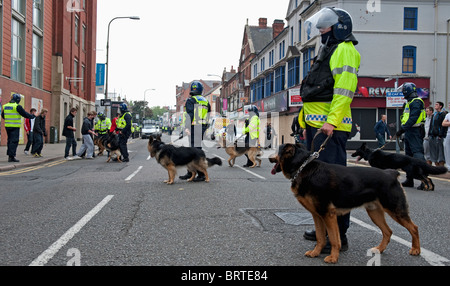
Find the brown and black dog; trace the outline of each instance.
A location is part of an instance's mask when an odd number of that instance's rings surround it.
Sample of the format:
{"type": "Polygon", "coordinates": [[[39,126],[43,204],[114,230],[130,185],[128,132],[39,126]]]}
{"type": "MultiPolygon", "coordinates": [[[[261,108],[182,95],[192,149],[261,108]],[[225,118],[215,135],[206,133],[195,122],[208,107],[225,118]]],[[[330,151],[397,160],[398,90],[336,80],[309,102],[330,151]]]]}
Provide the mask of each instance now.
{"type": "Polygon", "coordinates": [[[235,159],[246,154],[249,158],[249,160],[254,164],[249,168],[255,168],[257,165],[256,161],[257,163],[258,161],[258,166],[261,167],[261,162],[263,162],[259,158],[262,154],[259,148],[257,147],[239,147],[237,146],[237,142],[231,143],[227,141],[225,135],[221,141],[219,138],[219,146],[221,146],[217,148],[224,148],[227,154],[230,156],[228,160],[230,167],[233,167],[235,163],[235,159]]]}
{"type": "MultiPolygon", "coordinates": [[[[122,163],[121,158],[121,154],[119,144],[119,139],[117,134],[113,132],[114,133],[109,133],[108,135],[104,136],[103,137],[100,144],[103,146],[105,150],[109,152],[107,163],[109,163],[114,155],[116,156],[118,162],[122,163]]],[[[100,150],[100,145],[99,146],[98,144],[99,148],[100,150]]]]}
{"type": "Polygon", "coordinates": [[[105,141],[107,135],[102,135],[100,136],[95,136],[94,139],[94,145],[97,145],[98,147],[98,156],[103,156],[103,154],[106,149],[104,145],[105,141]]]}
{"type": "Polygon", "coordinates": [[[167,145],[163,142],[161,140],[160,136],[155,137],[151,136],[148,143],[148,150],[152,158],[156,158],[157,162],[168,171],[169,179],[163,182],[170,185],[175,183],[176,169],[178,167],[186,166],[188,170],[192,173],[192,177],[187,182],[192,182],[198,171],[204,173],[206,182],[210,181],[207,169],[215,165],[222,166],[222,160],[217,157],[211,159],[207,158],[203,150],[191,147],[178,147],[171,145],[167,145]]]}
{"type": "Polygon", "coordinates": [[[325,258],[326,263],[337,263],[341,244],[339,230],[337,222],[337,215],[348,213],[351,209],[363,206],[374,223],[381,229],[383,236],[381,243],[377,247],[371,248],[373,252],[382,253],[389,243],[392,232],[385,220],[385,213],[389,214],[393,219],[408,230],[412,237],[412,249],[408,252],[412,255],[419,255],[421,250],[418,229],[409,216],[408,203],[403,189],[398,180],[399,172],[395,170],[384,170],[367,167],[348,167],[326,163],[316,160],[309,163],[299,172],[302,165],[311,155],[303,145],[284,144],[280,146],[278,154],[274,154],[269,158],[270,162],[275,164],[271,174],[282,172],[284,176],[292,181],[291,189],[297,199],[313,216],[316,232],[317,243],[314,250],[306,252],[307,257],[318,257],[326,243],[326,233],[327,231],[331,246],[331,255],[325,258]]]}

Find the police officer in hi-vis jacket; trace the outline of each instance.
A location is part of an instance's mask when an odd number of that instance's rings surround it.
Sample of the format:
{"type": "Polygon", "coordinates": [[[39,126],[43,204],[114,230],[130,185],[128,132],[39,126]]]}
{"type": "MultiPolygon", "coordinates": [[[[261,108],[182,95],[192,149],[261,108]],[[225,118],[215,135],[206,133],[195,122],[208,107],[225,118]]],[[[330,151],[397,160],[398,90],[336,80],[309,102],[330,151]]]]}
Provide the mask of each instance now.
{"type": "MultiPolygon", "coordinates": [[[[357,87],[358,80],[357,75],[360,66],[361,56],[354,46],[358,43],[352,33],[353,22],[349,13],[342,9],[325,7],[305,21],[306,29],[312,39],[316,35],[320,35],[322,45],[307,76],[302,84],[301,93],[304,104],[299,116],[299,123],[301,128],[306,129],[304,133],[306,136],[307,146],[310,151],[312,146],[317,152],[328,136],[332,136],[318,159],[324,162],[346,166],[347,161],[346,144],[352,129],[352,114],[350,106],[357,87]],[[313,140],[317,132],[320,132],[314,141],[313,140]]],[[[346,234],[350,224],[350,214],[337,217],[340,232],[341,244],[341,251],[348,249],[348,244],[346,234]]],[[[307,231],[304,235],[305,239],[316,240],[315,231],[307,231]]],[[[328,244],[321,252],[330,253],[332,247],[328,244]]]]}
{"type": "Polygon", "coordinates": [[[16,153],[19,142],[20,133],[20,129],[22,125],[22,117],[34,120],[35,116],[26,112],[20,104],[21,99],[21,95],[17,94],[13,94],[11,97],[11,101],[3,106],[1,115],[4,120],[4,123],[8,138],[7,143],[7,150],[8,162],[20,162],[16,158],[16,153]]]}

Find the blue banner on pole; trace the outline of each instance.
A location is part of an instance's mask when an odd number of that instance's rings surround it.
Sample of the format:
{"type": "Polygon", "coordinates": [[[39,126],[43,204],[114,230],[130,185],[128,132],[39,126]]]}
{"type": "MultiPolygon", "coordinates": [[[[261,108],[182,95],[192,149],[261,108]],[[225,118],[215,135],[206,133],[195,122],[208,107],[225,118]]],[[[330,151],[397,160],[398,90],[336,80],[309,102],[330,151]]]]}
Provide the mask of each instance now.
{"type": "Polygon", "coordinates": [[[96,86],[104,86],[105,84],[105,74],[106,64],[103,64],[97,63],[96,69],[96,86]]]}

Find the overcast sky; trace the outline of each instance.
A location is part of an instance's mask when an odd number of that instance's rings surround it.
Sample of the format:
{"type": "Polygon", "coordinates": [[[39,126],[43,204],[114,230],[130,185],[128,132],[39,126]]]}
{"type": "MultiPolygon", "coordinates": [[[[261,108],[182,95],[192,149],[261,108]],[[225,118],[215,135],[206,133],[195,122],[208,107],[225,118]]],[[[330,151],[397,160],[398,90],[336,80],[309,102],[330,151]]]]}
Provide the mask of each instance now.
{"type": "Polygon", "coordinates": [[[285,21],[289,0],[174,0],[170,1],[142,0],[98,0],[97,45],[97,63],[106,63],[106,50],[107,28],[109,21],[115,17],[124,16],[139,16],[142,20],[119,19],[112,22],[110,30],[109,67],[109,92],[115,92],[131,100],[144,100],[144,90],[156,89],[145,94],[150,106],[172,106],[176,104],[176,85],[198,79],[211,80],[221,80],[217,77],[207,77],[208,73],[221,75],[226,66],[228,72],[233,65],[237,70],[245,25],[248,18],[250,25],[258,25],[258,19],[262,17],[267,18],[270,27],[275,19],[281,19],[285,21]]]}

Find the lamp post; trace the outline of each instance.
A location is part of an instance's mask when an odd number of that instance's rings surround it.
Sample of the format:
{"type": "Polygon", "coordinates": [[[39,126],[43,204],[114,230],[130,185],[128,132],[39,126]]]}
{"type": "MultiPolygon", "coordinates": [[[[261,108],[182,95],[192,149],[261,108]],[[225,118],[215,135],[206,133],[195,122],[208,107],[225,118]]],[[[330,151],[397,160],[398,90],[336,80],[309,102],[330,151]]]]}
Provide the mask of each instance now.
{"type": "MultiPolygon", "coordinates": [[[[108,99],[108,86],[109,82],[108,78],[109,70],[109,43],[110,27],[111,23],[115,20],[119,19],[123,19],[140,20],[140,17],[136,16],[128,16],[126,17],[116,17],[111,20],[108,25],[107,39],[106,62],[106,80],[105,95],[105,99],[108,99]]],[[[105,109],[105,113],[107,114],[107,106],[105,109]]]]}

